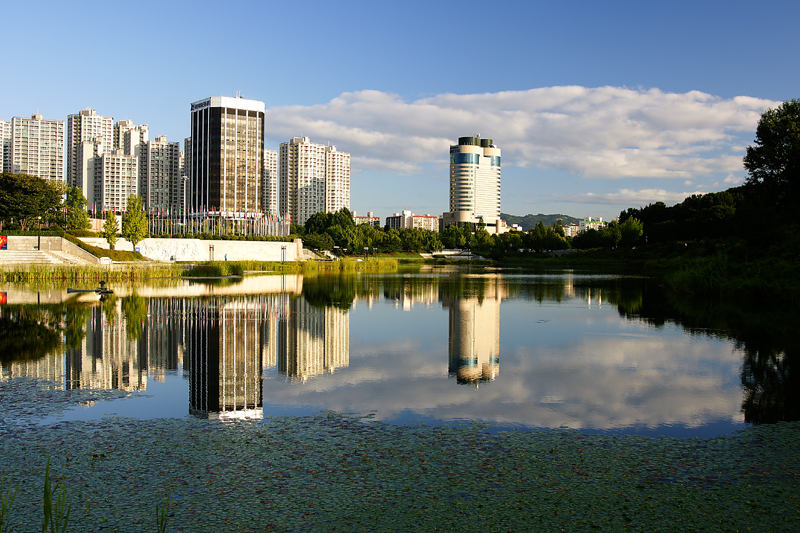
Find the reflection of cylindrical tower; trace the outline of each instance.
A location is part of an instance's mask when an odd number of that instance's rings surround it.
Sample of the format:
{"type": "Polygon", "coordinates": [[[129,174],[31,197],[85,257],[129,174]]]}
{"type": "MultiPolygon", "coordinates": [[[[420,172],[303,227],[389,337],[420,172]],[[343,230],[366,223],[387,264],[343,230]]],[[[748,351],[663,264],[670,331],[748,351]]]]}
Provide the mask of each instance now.
{"type": "Polygon", "coordinates": [[[500,297],[488,297],[480,298],[443,298],[443,305],[449,308],[449,374],[457,378],[458,383],[474,383],[493,380],[499,373],[499,319],[500,297]]]}

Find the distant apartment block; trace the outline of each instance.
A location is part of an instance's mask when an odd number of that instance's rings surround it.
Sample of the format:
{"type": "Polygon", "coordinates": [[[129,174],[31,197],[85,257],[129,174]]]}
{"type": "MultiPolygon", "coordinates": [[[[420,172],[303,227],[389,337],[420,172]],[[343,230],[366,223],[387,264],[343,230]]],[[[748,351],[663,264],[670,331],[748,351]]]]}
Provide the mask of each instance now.
{"type": "Polygon", "coordinates": [[[594,219],[591,217],[587,217],[579,222],[579,233],[592,229],[597,230],[605,226],[604,225],[602,218],[594,219]]]}
{"type": "MultiPolygon", "coordinates": [[[[113,117],[105,117],[97,114],[95,109],[87,108],[76,114],[68,115],[66,130],[66,181],[68,186],[78,186],[78,153],[80,144],[89,141],[96,145],[102,144],[105,150],[112,150],[114,146],[114,134],[113,117]]],[[[86,189],[83,194],[88,198],[86,189]]]]}
{"type": "Polygon", "coordinates": [[[338,152],[335,146],[328,146],[311,142],[308,137],[296,137],[286,143],[281,143],[279,159],[280,193],[280,213],[282,217],[289,217],[294,224],[303,224],[312,215],[318,212],[335,212],[345,207],[349,209],[350,195],[350,153],[338,152]]]}
{"type": "Polygon", "coordinates": [[[278,208],[279,199],[278,194],[278,185],[279,181],[278,174],[278,152],[274,150],[265,149],[264,154],[262,186],[261,196],[262,202],[262,210],[264,214],[275,216],[279,215],[278,208]]]}
{"type": "Polygon", "coordinates": [[[35,176],[48,180],[64,181],[64,121],[52,120],[46,120],[39,114],[35,114],[28,118],[13,117],[11,123],[10,158],[10,172],[35,176]]]}
{"type": "Polygon", "coordinates": [[[386,217],[386,226],[390,229],[398,229],[412,228],[429,230],[439,232],[439,217],[430,214],[420,215],[414,215],[410,210],[405,210],[400,213],[394,213],[394,215],[386,217]]]}
{"type": "Polygon", "coordinates": [[[376,217],[373,212],[368,212],[366,216],[357,216],[355,212],[351,215],[356,226],[364,224],[368,224],[379,229],[380,225],[380,217],[376,217]]]}
{"type": "Polygon", "coordinates": [[[95,188],[94,201],[103,209],[121,213],[127,209],[127,200],[130,195],[139,195],[139,157],[125,154],[122,148],[101,154],[92,161],[95,188]]]}
{"type": "Polygon", "coordinates": [[[113,134],[113,150],[121,149],[126,155],[137,155],[137,147],[149,141],[149,129],[148,125],[136,125],[130,120],[121,120],[114,125],[113,134]]]}
{"type": "Polygon", "coordinates": [[[181,182],[180,165],[180,146],[178,142],[168,142],[166,136],[157,136],[154,140],[145,142],[139,145],[140,159],[140,165],[139,174],[140,178],[139,189],[139,195],[142,196],[145,209],[149,212],[156,212],[160,214],[165,214],[176,209],[182,205],[182,197],[178,196],[179,188],[175,186],[181,182]]]}
{"type": "Polygon", "coordinates": [[[2,152],[0,155],[0,172],[11,172],[11,143],[12,139],[11,132],[11,122],[0,120],[0,143],[2,146],[2,152]]]}
{"type": "Polygon", "coordinates": [[[566,237],[573,237],[577,235],[580,231],[580,225],[576,223],[571,223],[562,226],[564,233],[566,237]]]}

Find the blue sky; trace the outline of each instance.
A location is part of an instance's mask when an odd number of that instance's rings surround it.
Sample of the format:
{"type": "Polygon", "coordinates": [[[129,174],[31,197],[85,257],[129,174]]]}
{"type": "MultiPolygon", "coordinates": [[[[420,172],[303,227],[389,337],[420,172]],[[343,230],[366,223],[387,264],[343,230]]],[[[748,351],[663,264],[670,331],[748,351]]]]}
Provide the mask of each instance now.
{"type": "Polygon", "coordinates": [[[612,218],[622,210],[660,200],[672,205],[689,194],[719,191],[740,183],[746,175],[740,163],[747,145],[752,144],[758,116],[766,108],[800,96],[800,62],[796,30],[800,1],[724,2],[378,2],[147,2],[4,2],[0,45],[5,52],[0,97],[0,120],[40,112],[48,119],[60,119],[89,106],[103,115],[150,125],[150,134],[182,142],[189,132],[189,103],[211,96],[242,94],[267,105],[266,146],[274,149],[293,136],[304,135],[352,154],[351,209],[384,217],[400,210],[439,214],[448,209],[448,144],[474,132],[490,138],[503,150],[502,211],[513,214],[546,213],[612,218]]]}

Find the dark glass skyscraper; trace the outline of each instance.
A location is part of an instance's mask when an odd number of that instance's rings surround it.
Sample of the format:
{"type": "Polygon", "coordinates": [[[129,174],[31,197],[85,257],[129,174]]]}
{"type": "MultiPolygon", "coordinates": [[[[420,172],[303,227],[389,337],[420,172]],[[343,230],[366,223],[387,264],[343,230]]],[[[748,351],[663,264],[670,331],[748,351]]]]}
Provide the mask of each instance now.
{"type": "Polygon", "coordinates": [[[260,189],[263,171],[265,103],[259,101],[219,96],[191,103],[191,147],[187,152],[191,157],[188,195],[189,211],[196,213],[208,211],[219,212],[228,217],[240,217],[247,213],[261,212],[260,189]]]}

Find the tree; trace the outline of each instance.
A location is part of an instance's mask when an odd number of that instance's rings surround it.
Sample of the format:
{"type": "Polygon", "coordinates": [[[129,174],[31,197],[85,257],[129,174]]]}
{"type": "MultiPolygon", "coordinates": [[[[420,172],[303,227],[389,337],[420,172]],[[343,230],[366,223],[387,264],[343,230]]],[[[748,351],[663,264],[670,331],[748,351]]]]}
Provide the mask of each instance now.
{"type": "Polygon", "coordinates": [[[630,217],[625,220],[619,227],[621,235],[621,239],[620,241],[623,246],[635,246],[641,237],[643,232],[643,223],[636,218],[630,217]]]}
{"type": "Polygon", "coordinates": [[[80,188],[77,187],[67,188],[65,205],[66,209],[66,229],[86,229],[91,226],[87,212],[85,208],[88,203],[80,188]]]}
{"type": "Polygon", "coordinates": [[[113,211],[107,211],[105,219],[101,233],[100,232],[101,237],[105,238],[111,250],[113,250],[118,238],[119,227],[116,215],[113,211]]]}
{"type": "Polygon", "coordinates": [[[134,250],[137,244],[147,237],[147,219],[143,209],[143,203],[142,198],[136,195],[130,195],[127,200],[127,209],[122,217],[122,229],[121,233],[124,238],[131,242],[134,250]]]}
{"type": "Polygon", "coordinates": [[[61,204],[62,197],[64,193],[64,185],[61,181],[49,180],[24,174],[2,173],[0,177],[0,220],[5,221],[15,220],[20,224],[20,229],[24,231],[30,223],[36,221],[39,217],[46,218],[48,214],[54,214],[61,204]]]}
{"type": "Polygon", "coordinates": [[[755,146],[748,146],[744,161],[744,165],[749,174],[747,185],[760,185],[767,189],[778,201],[787,200],[791,203],[797,202],[800,191],[800,100],[795,99],[784,103],[776,109],[767,109],[761,116],[756,131],[755,146]]]}

